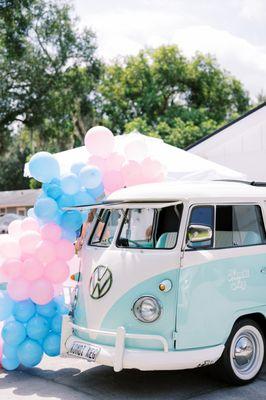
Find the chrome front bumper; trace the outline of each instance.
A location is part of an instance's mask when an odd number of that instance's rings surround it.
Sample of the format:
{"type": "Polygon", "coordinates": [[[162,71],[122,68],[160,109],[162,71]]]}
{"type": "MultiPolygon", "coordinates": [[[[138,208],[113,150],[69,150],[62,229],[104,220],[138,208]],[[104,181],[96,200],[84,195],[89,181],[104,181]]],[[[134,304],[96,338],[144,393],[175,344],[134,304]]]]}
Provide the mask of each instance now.
{"type": "MultiPolygon", "coordinates": [[[[113,367],[116,372],[120,371],[124,368],[129,369],[133,368],[141,370],[173,370],[194,368],[215,363],[220,357],[224,349],[224,345],[220,345],[208,348],[194,350],[174,351],[169,351],[167,341],[164,337],[157,335],[132,334],[125,331],[124,327],[120,327],[115,331],[103,331],[85,328],[73,324],[69,316],[64,316],[63,321],[61,343],[61,356],[68,357],[68,352],[72,346],[74,341],[86,344],[90,344],[90,342],[81,339],[73,334],[74,330],[88,333],[92,335],[98,335],[115,337],[115,346],[97,345],[100,349],[96,362],[97,364],[109,366],[113,367]],[[125,339],[156,340],[162,344],[163,350],[125,349],[125,339]]],[[[92,346],[96,344],[91,343],[92,346]]]]}

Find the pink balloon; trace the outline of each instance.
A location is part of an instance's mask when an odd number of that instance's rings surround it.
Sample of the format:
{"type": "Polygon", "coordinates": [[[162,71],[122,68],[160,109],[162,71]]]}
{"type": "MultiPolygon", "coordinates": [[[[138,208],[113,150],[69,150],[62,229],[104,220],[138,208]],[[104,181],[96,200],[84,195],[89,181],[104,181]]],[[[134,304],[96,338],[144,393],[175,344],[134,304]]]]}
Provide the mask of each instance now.
{"type": "Polygon", "coordinates": [[[69,268],[66,262],[62,260],[57,260],[53,262],[48,264],[45,269],[44,275],[46,279],[55,284],[63,283],[68,277],[69,275],[69,268]]]}
{"type": "Polygon", "coordinates": [[[114,152],[110,154],[106,160],[107,169],[110,170],[121,171],[122,166],[125,162],[125,157],[118,153],[114,152]]]}
{"type": "Polygon", "coordinates": [[[37,259],[33,257],[32,257],[25,259],[22,265],[21,274],[25,279],[29,281],[33,281],[42,277],[44,269],[44,268],[41,262],[37,259]]]}
{"type": "Polygon", "coordinates": [[[31,217],[27,217],[22,221],[21,226],[22,231],[35,231],[39,232],[39,224],[37,220],[31,217]]]}
{"type": "Polygon", "coordinates": [[[8,285],[7,286],[7,290],[11,298],[16,301],[21,301],[27,299],[29,296],[29,291],[30,287],[29,282],[22,278],[20,278],[13,280],[9,281],[8,285]]]}
{"type": "Polygon", "coordinates": [[[2,328],[1,324],[2,325],[0,321],[0,366],[1,366],[3,354],[3,340],[1,334],[2,328]]]}
{"type": "Polygon", "coordinates": [[[59,241],[56,246],[56,250],[57,258],[67,261],[71,259],[74,255],[75,253],[74,249],[74,245],[69,241],[65,239],[63,239],[59,241]]]}
{"type": "Polygon", "coordinates": [[[56,248],[57,244],[49,240],[42,240],[38,245],[36,248],[35,253],[36,258],[42,263],[45,264],[49,263],[55,260],[56,258],[56,248]]]}
{"type": "Polygon", "coordinates": [[[18,241],[9,235],[7,234],[3,234],[1,235],[0,236],[0,258],[1,256],[5,259],[10,258],[15,258],[19,259],[21,254],[21,250],[18,241]]]}
{"type": "Polygon", "coordinates": [[[105,173],[103,177],[103,184],[105,189],[105,193],[111,193],[114,191],[124,187],[125,185],[123,177],[121,172],[120,171],[110,170],[105,173]]]}
{"type": "Polygon", "coordinates": [[[40,279],[35,281],[31,284],[29,292],[31,300],[37,304],[42,305],[46,304],[51,301],[54,295],[54,291],[53,286],[48,280],[44,279],[40,279]]]}
{"type": "Polygon", "coordinates": [[[160,182],[164,180],[165,176],[164,170],[163,166],[159,160],[153,159],[149,157],[148,157],[143,160],[141,164],[143,173],[143,178],[145,182],[160,182]]]}
{"type": "Polygon", "coordinates": [[[86,133],[85,140],[85,145],[89,152],[93,155],[104,157],[108,156],[112,151],[114,147],[115,142],[113,134],[108,128],[101,126],[96,126],[92,128],[86,133]]]}
{"type": "Polygon", "coordinates": [[[13,238],[17,238],[21,235],[22,231],[21,229],[22,221],[18,219],[11,222],[8,227],[8,231],[9,235],[13,237],[13,238]]]}
{"type": "Polygon", "coordinates": [[[19,241],[20,246],[23,253],[32,254],[35,252],[37,246],[41,239],[40,235],[38,232],[34,231],[27,231],[23,233],[20,238],[19,241]]]}
{"type": "Polygon", "coordinates": [[[130,186],[137,185],[143,183],[142,169],[140,164],[135,161],[131,160],[124,164],[122,168],[122,175],[126,186],[130,186]]]}
{"type": "Polygon", "coordinates": [[[93,155],[89,157],[88,161],[88,165],[92,165],[98,167],[100,170],[102,174],[108,169],[107,161],[108,160],[104,158],[99,156],[93,155]]]}
{"type": "Polygon", "coordinates": [[[43,240],[50,240],[54,242],[56,242],[60,240],[61,236],[61,228],[56,224],[51,222],[45,225],[41,228],[41,236],[43,240]]]}
{"type": "Polygon", "coordinates": [[[140,162],[141,161],[146,157],[147,157],[148,152],[148,148],[145,139],[133,139],[135,140],[131,140],[126,144],[124,149],[126,157],[128,160],[132,160],[140,162]]]}
{"type": "Polygon", "coordinates": [[[9,280],[10,279],[14,279],[18,278],[21,274],[22,268],[22,263],[20,260],[13,258],[9,259],[6,259],[3,263],[1,267],[1,271],[4,276],[9,280]]]}
{"type": "Polygon", "coordinates": [[[54,287],[54,297],[61,296],[59,295],[63,295],[64,291],[63,286],[62,284],[55,284],[53,285],[54,287]]]}

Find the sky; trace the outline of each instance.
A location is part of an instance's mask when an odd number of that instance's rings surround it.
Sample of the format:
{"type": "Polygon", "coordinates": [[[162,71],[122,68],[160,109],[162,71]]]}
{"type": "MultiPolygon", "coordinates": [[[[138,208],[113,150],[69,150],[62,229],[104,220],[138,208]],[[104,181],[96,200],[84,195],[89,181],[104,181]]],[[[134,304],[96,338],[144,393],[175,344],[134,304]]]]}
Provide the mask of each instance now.
{"type": "Polygon", "coordinates": [[[266,0],[122,0],[72,0],[76,15],[80,18],[80,27],[90,27],[97,35],[98,49],[98,54],[107,61],[120,56],[135,54],[143,47],[156,47],[163,44],[177,44],[186,56],[191,57],[198,51],[215,55],[221,67],[229,71],[236,77],[241,80],[253,99],[262,91],[266,96],[266,0]]]}

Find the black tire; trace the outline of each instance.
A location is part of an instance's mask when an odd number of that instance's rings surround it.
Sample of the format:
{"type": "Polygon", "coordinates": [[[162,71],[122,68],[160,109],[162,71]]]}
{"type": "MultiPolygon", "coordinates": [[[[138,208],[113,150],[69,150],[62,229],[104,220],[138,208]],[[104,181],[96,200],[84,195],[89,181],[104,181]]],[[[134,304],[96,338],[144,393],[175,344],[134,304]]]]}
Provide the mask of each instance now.
{"type": "Polygon", "coordinates": [[[218,372],[220,377],[229,383],[236,385],[243,385],[251,383],[259,373],[263,365],[265,350],[265,341],[264,334],[260,326],[254,321],[250,319],[243,319],[236,322],[226,343],[224,351],[221,357],[215,365],[215,372],[218,372]]]}

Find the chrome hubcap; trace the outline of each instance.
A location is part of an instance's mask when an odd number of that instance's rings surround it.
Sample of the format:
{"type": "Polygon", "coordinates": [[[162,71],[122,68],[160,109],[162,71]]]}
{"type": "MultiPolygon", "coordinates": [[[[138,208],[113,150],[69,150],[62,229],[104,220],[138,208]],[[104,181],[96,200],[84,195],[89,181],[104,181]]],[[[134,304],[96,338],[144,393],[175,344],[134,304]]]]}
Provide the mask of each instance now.
{"type": "Polygon", "coordinates": [[[252,363],[254,360],[254,353],[256,349],[256,343],[255,343],[253,338],[248,335],[244,335],[239,337],[235,345],[234,352],[234,361],[238,369],[242,369],[241,370],[249,368],[252,363]]]}
{"type": "Polygon", "coordinates": [[[251,325],[241,327],[235,335],[233,339],[231,344],[230,353],[231,365],[234,372],[240,379],[244,380],[248,380],[253,378],[259,371],[263,361],[264,355],[264,345],[262,336],[260,332],[255,327],[251,325]]]}

